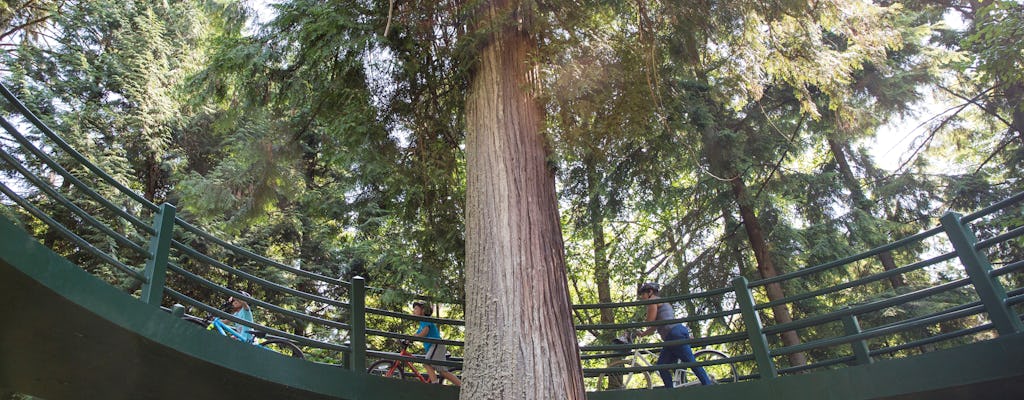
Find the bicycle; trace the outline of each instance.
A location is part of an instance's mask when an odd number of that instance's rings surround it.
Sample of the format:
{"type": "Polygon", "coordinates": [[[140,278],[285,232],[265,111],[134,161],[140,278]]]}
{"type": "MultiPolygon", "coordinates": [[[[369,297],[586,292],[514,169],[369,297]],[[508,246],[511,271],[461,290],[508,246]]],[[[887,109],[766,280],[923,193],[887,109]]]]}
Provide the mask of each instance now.
{"type": "Polygon", "coordinates": [[[265,332],[250,329],[246,327],[241,328],[248,329],[252,336],[247,338],[216,316],[211,320],[187,315],[182,318],[189,322],[200,326],[207,330],[215,331],[224,336],[231,337],[235,339],[261,348],[279,353],[283,355],[301,359],[304,359],[304,353],[295,343],[287,339],[269,335],[265,332]]]}
{"type": "MultiPolygon", "coordinates": [[[[656,371],[637,371],[639,372],[613,373],[602,373],[598,375],[597,390],[622,389],[649,389],[653,388],[652,372],[656,374],[656,371]],[[620,386],[612,385],[611,377],[621,375],[622,381],[620,386]]],[[[625,358],[613,361],[608,364],[607,368],[632,367],[646,367],[656,365],[651,361],[656,359],[655,354],[649,350],[637,348],[632,350],[631,354],[625,358]]],[[[735,382],[738,376],[735,364],[731,362],[711,365],[704,365],[704,369],[715,383],[722,383],[735,382]]],[[[699,381],[689,368],[683,368],[673,371],[673,387],[685,387],[699,385],[699,381]]],[[[702,349],[693,353],[697,362],[706,362],[730,358],[726,353],[711,349],[702,349]]],[[[613,339],[613,344],[633,344],[635,335],[631,332],[626,335],[613,339]]]]}
{"type": "MultiPolygon", "coordinates": [[[[415,366],[413,362],[405,360],[379,360],[370,365],[367,371],[369,374],[388,378],[415,380],[424,383],[430,384],[429,376],[425,371],[421,372],[415,366]]],[[[407,340],[399,340],[400,348],[399,356],[422,358],[422,356],[409,353],[407,349],[412,344],[407,340]]],[[[445,385],[454,385],[451,381],[445,378],[437,372],[438,384],[445,385]]],[[[462,369],[458,367],[451,367],[448,371],[457,376],[456,372],[462,369]]]]}

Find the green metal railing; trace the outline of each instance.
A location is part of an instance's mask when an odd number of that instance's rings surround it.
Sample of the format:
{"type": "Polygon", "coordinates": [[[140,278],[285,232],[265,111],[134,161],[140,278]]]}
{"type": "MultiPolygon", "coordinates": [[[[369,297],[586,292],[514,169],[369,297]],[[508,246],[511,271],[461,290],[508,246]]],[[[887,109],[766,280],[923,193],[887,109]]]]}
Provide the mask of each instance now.
{"type": "MultiPolygon", "coordinates": [[[[577,325],[577,332],[602,332],[637,329],[681,322],[709,335],[666,343],[592,344],[580,346],[586,376],[683,368],[728,363],[738,365],[741,380],[766,379],[813,370],[872,363],[877,358],[906,357],[922,349],[956,345],[1024,331],[1019,310],[1024,298],[1021,280],[1024,226],[1020,226],[1024,192],[965,216],[947,212],[938,227],[850,257],[753,282],[737,275],[730,286],[649,301],[574,305],[577,312],[592,313],[605,308],[638,308],[656,302],[713,304],[717,307],[669,321],[577,325]],[[657,366],[606,368],[605,362],[639,348],[656,351],[668,343],[723,350],[732,355],[723,360],[657,366]],[[878,315],[942,297],[959,300],[940,309],[884,318],[878,315]],[[893,275],[924,275],[930,286],[884,289],[893,275]],[[874,257],[886,252],[899,253],[905,264],[888,271],[874,267],[874,257]],[[794,312],[794,321],[777,324],[770,317],[773,307],[787,307],[794,312]],[[764,288],[777,283],[786,289],[787,297],[769,301],[764,288]],[[825,276],[832,283],[807,289],[798,283],[825,276]],[[779,337],[785,332],[797,332],[800,344],[783,345],[779,337]],[[787,355],[805,353],[808,364],[788,365],[787,355]],[[829,306],[806,307],[805,302],[831,300],[829,306]],[[922,249],[949,249],[939,254],[924,253],[922,249]],[[939,271],[960,271],[951,276],[940,276],[939,271]],[[993,254],[999,259],[998,268],[993,267],[993,254]],[[854,293],[874,293],[870,296],[850,295],[854,293]],[[986,238],[975,237],[982,230],[986,238]]],[[[365,371],[369,359],[418,360],[383,351],[389,339],[416,339],[462,348],[464,322],[456,319],[416,317],[392,308],[360,276],[347,281],[287,265],[226,242],[184,220],[170,204],[154,204],[113,178],[63,140],[4,87],[0,89],[12,112],[0,119],[7,136],[0,138],[0,157],[8,176],[0,182],[0,189],[8,200],[1,210],[37,232],[40,240],[81,267],[151,304],[166,307],[181,304],[191,313],[212,315],[295,341],[316,361],[341,364],[354,371],[365,371]],[[229,296],[243,297],[257,311],[257,323],[241,321],[211,305],[229,296]],[[410,334],[416,321],[431,321],[443,326],[450,340],[417,339],[410,334]],[[375,328],[383,326],[397,326],[400,333],[375,328]],[[75,202],[65,194],[80,193],[75,202]],[[242,296],[242,289],[257,296],[242,296]]],[[[440,363],[458,367],[458,361],[440,363]]]]}
{"type": "MultiPolygon", "coordinates": [[[[953,346],[996,336],[1023,332],[1020,313],[1012,307],[1023,302],[1024,289],[1017,287],[1006,290],[1003,284],[1019,282],[1024,265],[1019,258],[1024,243],[1018,239],[1024,232],[1019,225],[979,242],[968,224],[1001,211],[1004,215],[999,219],[1020,225],[1023,192],[966,217],[951,212],[941,216],[941,226],[847,258],[752,282],[740,276],[733,281],[733,287],[649,301],[574,306],[579,310],[631,307],[657,302],[694,302],[731,292],[733,296],[732,309],[656,323],[632,323],[585,325],[577,328],[625,330],[678,322],[705,326],[715,319],[725,317],[736,323],[731,330],[718,329],[714,336],[669,342],[665,344],[689,344],[695,347],[711,346],[733,355],[725,361],[740,366],[741,379],[770,379],[780,375],[869,363],[880,357],[900,357],[902,352],[940,345],[953,346]],[[773,307],[784,306],[796,309],[799,302],[887,284],[889,277],[902,274],[925,273],[950,265],[963,272],[963,277],[933,280],[929,287],[890,289],[889,295],[848,304],[837,304],[820,314],[799,316],[784,324],[773,324],[769,312],[773,307]],[[888,271],[879,270],[857,279],[846,279],[822,288],[798,291],[795,281],[827,273],[837,276],[855,276],[844,268],[868,266],[878,254],[911,248],[929,240],[934,243],[927,248],[939,248],[944,241],[952,251],[917,260],[888,271]],[[865,328],[862,317],[952,294],[969,300],[935,311],[865,328]],[[1017,251],[1006,253],[1017,259],[1005,260],[1003,268],[994,269],[982,250],[1001,245],[1017,251]],[[781,299],[769,301],[763,289],[770,284],[783,284],[789,294],[781,299]],[[920,329],[965,320],[955,331],[921,334],[920,329]],[[780,365],[780,359],[795,353],[804,353],[810,361],[803,365],[780,365]],[[799,332],[801,344],[783,345],[778,338],[782,332],[799,332]],[[846,348],[846,354],[825,358],[813,353],[836,348],[846,348]],[[912,340],[888,345],[886,338],[916,337],[912,340]],[[836,336],[819,336],[828,331],[836,332],[836,336]],[[813,337],[809,328],[817,328],[813,337]],[[1014,275],[1016,280],[1002,279],[1014,275]]],[[[656,349],[664,343],[584,346],[581,351],[604,353],[583,356],[584,362],[622,356],[632,349],[656,349]]],[[[692,367],[695,363],[680,363],[663,366],[616,368],[584,368],[586,376],[692,367]]],[[[833,296],[837,298],[857,298],[853,296],[833,296]]],[[[907,250],[908,255],[919,251],[907,250]]]]}
{"type": "MultiPolygon", "coordinates": [[[[362,277],[350,282],[289,266],[229,243],[183,220],[169,204],[156,205],[117,181],[72,147],[38,118],[5,87],[0,86],[0,92],[14,112],[0,121],[14,146],[3,146],[0,157],[15,174],[0,183],[0,191],[20,209],[23,222],[33,218],[74,248],[90,255],[76,260],[84,267],[137,295],[141,301],[167,307],[180,302],[193,314],[208,314],[294,341],[318,361],[345,364],[351,369],[365,371],[366,357],[402,359],[398,354],[365,350],[369,337],[375,346],[384,346],[385,339],[413,339],[414,336],[366,328],[367,319],[403,326],[424,319],[456,328],[465,324],[457,320],[418,317],[367,305],[366,291],[377,293],[381,289],[366,288],[362,277]],[[244,298],[254,310],[258,324],[239,320],[213,306],[229,296],[244,298]],[[78,191],[95,203],[90,210],[71,201],[61,192],[78,191]],[[308,309],[333,309],[331,318],[283,305],[298,302],[308,309]],[[312,282],[320,290],[311,294],[296,288],[312,282]],[[60,180],[64,187],[59,189],[41,175],[60,180]],[[238,291],[243,290],[261,295],[246,297],[238,291]],[[230,289],[216,282],[233,281],[230,289]],[[66,212],[71,218],[53,217],[66,212]],[[30,129],[34,136],[21,133],[30,129]],[[19,118],[17,125],[8,118],[19,118]],[[286,329],[298,325],[303,329],[286,329]],[[273,303],[263,298],[277,299],[273,303]]],[[[432,342],[461,347],[462,341],[425,339],[432,342]]]]}

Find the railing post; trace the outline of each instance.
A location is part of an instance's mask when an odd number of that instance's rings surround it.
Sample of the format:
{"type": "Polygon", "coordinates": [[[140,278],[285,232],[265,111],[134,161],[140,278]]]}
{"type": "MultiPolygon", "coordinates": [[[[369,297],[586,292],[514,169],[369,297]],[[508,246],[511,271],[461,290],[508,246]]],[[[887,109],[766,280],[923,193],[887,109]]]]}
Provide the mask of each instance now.
{"type": "Polygon", "coordinates": [[[146,303],[159,305],[162,301],[166,272],[167,263],[169,258],[170,248],[173,232],[175,213],[176,209],[172,204],[163,203],[155,216],[153,227],[156,235],[150,239],[149,253],[144,272],[145,280],[142,289],[141,300],[146,303]]]}
{"type": "Polygon", "coordinates": [[[989,315],[990,319],[1000,335],[1024,332],[1024,324],[1006,304],[1007,297],[1005,289],[996,279],[991,278],[992,267],[989,261],[974,248],[978,238],[961,221],[962,215],[954,212],[947,212],[940,219],[941,223],[984,306],[989,315]]]}
{"type": "Polygon", "coordinates": [[[755,309],[755,305],[753,297],[748,287],[748,281],[743,277],[737,277],[733,282],[737,303],[739,304],[750,342],[752,350],[761,378],[769,379],[777,377],[777,371],[770,355],[767,339],[763,333],[761,322],[755,309]]]}
{"type": "MultiPolygon", "coordinates": [[[[866,341],[862,339],[850,343],[851,347],[856,359],[855,361],[855,365],[863,365],[873,363],[873,360],[870,356],[869,350],[866,341]]],[[[859,322],[856,316],[852,314],[850,314],[843,317],[843,321],[844,331],[846,335],[855,335],[861,333],[859,322]]]]}
{"type": "Polygon", "coordinates": [[[365,309],[365,283],[364,278],[357,276],[352,278],[350,296],[350,314],[351,318],[350,325],[351,330],[350,337],[350,369],[359,372],[364,372],[366,369],[366,332],[365,309]]]}

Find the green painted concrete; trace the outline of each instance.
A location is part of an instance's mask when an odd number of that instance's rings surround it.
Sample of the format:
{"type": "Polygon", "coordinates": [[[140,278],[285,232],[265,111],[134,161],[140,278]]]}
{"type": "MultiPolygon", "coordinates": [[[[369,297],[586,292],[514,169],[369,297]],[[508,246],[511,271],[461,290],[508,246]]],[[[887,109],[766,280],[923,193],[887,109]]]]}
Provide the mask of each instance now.
{"type": "Polygon", "coordinates": [[[872,399],[917,400],[947,399],[954,400],[995,400],[1024,399],[1024,334],[1014,334],[987,341],[930,353],[910,358],[878,361],[872,364],[849,367],[835,370],[796,375],[782,376],[772,379],[706,387],[694,387],[668,390],[599,392],[588,395],[589,400],[664,400],[685,398],[689,400],[720,399],[764,399],[865,400],[872,399]]]}

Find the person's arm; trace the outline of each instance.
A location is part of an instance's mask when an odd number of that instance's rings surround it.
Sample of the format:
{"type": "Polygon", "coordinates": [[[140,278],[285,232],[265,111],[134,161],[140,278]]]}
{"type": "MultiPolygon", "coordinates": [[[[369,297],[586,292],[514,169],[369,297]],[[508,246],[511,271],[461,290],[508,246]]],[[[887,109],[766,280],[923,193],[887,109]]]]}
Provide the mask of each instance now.
{"type": "MultiPolygon", "coordinates": [[[[652,322],[656,320],[657,314],[658,304],[647,304],[647,314],[645,322],[652,322]]],[[[656,326],[649,326],[644,330],[638,333],[638,337],[647,336],[651,334],[658,329],[656,326]]]]}
{"type": "Polygon", "coordinates": [[[426,337],[428,334],[430,330],[429,326],[425,325],[420,325],[417,332],[413,335],[419,337],[426,337]]]}

